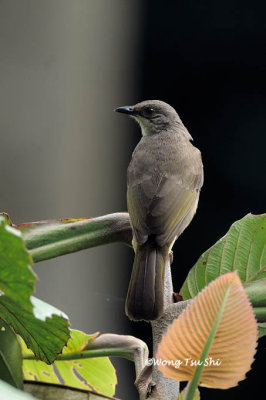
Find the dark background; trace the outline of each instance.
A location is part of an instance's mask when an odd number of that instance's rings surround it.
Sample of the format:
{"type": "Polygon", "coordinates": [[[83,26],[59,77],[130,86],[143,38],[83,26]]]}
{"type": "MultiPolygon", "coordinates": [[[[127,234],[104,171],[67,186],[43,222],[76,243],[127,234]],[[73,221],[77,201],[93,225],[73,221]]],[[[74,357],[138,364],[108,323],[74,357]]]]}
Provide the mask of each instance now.
{"type": "MultiPolygon", "coordinates": [[[[56,218],[98,216],[126,209],[126,170],[133,150],[140,137],[140,130],[132,121],[113,112],[114,108],[148,99],[161,99],[174,106],[194,139],[194,144],[201,150],[204,164],[205,179],[196,216],[174,247],[173,275],[175,290],[179,290],[188,272],[200,255],[226,233],[232,223],[250,212],[257,214],[265,211],[266,50],[265,3],[256,1],[212,1],[186,0],[182,1],[68,0],[0,0],[0,173],[1,185],[0,210],[8,213],[14,223],[18,223],[56,218]]],[[[64,311],[70,317],[71,327],[90,333],[97,331],[136,335],[150,343],[150,328],[146,323],[130,323],[124,314],[124,304],[133,261],[133,251],[119,244],[91,249],[36,264],[33,269],[39,276],[36,296],[64,311]]],[[[259,343],[256,360],[246,380],[236,388],[225,391],[200,388],[203,399],[247,399],[251,395],[258,398],[265,398],[265,339],[259,343]]],[[[128,400],[136,399],[137,395],[133,384],[134,366],[129,361],[112,359],[118,371],[117,397],[128,400]]]]}
{"type": "MultiPolygon", "coordinates": [[[[265,212],[265,193],[266,103],[266,47],[265,2],[233,1],[197,1],[191,0],[162,2],[157,0],[146,2],[142,47],[141,89],[143,99],[161,99],[174,106],[194,139],[194,145],[201,149],[204,165],[205,179],[196,216],[190,226],[178,240],[174,247],[173,278],[176,291],[180,289],[189,269],[202,253],[226,233],[232,223],[250,212],[257,214],[265,212]]],[[[240,386],[226,391],[206,389],[201,389],[202,399],[247,399],[250,393],[262,399],[266,394],[265,383],[265,338],[259,344],[257,356],[247,380],[243,381],[240,386]]]]}

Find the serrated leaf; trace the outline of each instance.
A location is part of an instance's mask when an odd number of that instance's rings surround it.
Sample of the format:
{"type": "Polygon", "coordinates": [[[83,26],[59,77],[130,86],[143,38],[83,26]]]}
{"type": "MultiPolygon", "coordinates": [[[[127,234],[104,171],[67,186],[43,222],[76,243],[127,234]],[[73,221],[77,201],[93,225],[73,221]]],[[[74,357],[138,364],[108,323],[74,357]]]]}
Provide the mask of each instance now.
{"type": "Polygon", "coordinates": [[[21,390],[17,389],[5,382],[1,380],[0,381],[0,395],[1,400],[8,400],[6,399],[15,400],[37,400],[36,398],[29,394],[24,392],[21,390]]]}
{"type": "Polygon", "coordinates": [[[33,292],[36,276],[33,272],[30,267],[32,260],[24,245],[20,232],[8,225],[6,219],[2,216],[0,216],[0,285],[1,295],[0,302],[2,303],[3,299],[8,298],[15,303],[24,307],[25,309],[30,311],[32,307],[29,301],[29,297],[33,292]]]}
{"type": "Polygon", "coordinates": [[[209,283],[219,276],[227,272],[234,271],[238,271],[240,279],[244,283],[266,278],[266,214],[258,215],[249,214],[232,225],[227,234],[201,256],[197,262],[190,271],[181,289],[181,293],[184,299],[188,299],[195,296],[209,283]]]}
{"type": "Polygon", "coordinates": [[[199,385],[225,389],[237,385],[239,381],[244,379],[253,361],[257,342],[257,326],[252,308],[237,273],[233,272],[225,274],[218,278],[202,291],[169,328],[158,347],[157,360],[166,360],[164,365],[158,361],[158,368],[166,377],[182,381],[188,381],[192,380],[191,384],[197,380],[196,386],[199,385]],[[181,360],[182,364],[176,369],[173,363],[176,360],[181,360]],[[195,366],[195,362],[200,364],[195,366]]]}
{"type": "MultiPolygon", "coordinates": [[[[93,390],[98,393],[109,396],[114,395],[117,382],[115,371],[108,357],[100,357],[98,358],[93,358],[75,359],[66,361],[60,360],[54,362],[54,364],[49,366],[40,361],[24,359],[23,364],[23,372],[26,380],[31,380],[59,384],[65,384],[69,386],[82,389],[93,390]]],[[[62,355],[69,354],[75,354],[82,351],[86,347],[87,343],[95,338],[99,334],[89,335],[77,330],[71,330],[71,338],[68,342],[67,346],[63,349],[62,355]]],[[[26,345],[22,343],[22,349],[23,355],[29,355],[33,353],[24,346],[26,345]]]]}
{"type": "Polygon", "coordinates": [[[13,328],[16,333],[23,337],[28,347],[32,349],[37,357],[48,363],[53,362],[57,355],[62,349],[69,337],[68,322],[66,318],[62,316],[62,313],[55,309],[53,315],[47,309],[45,303],[38,302],[34,308],[31,300],[31,296],[34,291],[35,287],[36,276],[33,272],[30,266],[32,260],[26,249],[20,232],[9,225],[4,217],[0,215],[0,316],[5,322],[13,328]],[[43,311],[44,320],[35,317],[35,313],[38,307],[43,311]]]}
{"type": "Polygon", "coordinates": [[[16,335],[10,327],[2,320],[0,320],[0,373],[1,379],[10,384],[18,388],[22,389],[23,385],[22,366],[22,358],[21,349],[16,335]]]}

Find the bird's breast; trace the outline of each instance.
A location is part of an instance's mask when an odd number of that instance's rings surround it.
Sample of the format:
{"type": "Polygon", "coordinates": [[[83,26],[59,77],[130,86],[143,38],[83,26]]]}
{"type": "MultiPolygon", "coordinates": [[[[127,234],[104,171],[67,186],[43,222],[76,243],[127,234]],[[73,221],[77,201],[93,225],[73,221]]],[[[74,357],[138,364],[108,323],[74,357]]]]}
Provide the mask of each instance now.
{"type": "Polygon", "coordinates": [[[165,134],[166,135],[156,135],[147,137],[143,137],[134,150],[131,161],[128,168],[128,186],[138,184],[146,178],[149,177],[154,180],[159,179],[162,175],[167,176],[175,175],[179,172],[187,152],[186,147],[189,142],[185,143],[177,139],[174,135],[170,136],[165,134]]]}

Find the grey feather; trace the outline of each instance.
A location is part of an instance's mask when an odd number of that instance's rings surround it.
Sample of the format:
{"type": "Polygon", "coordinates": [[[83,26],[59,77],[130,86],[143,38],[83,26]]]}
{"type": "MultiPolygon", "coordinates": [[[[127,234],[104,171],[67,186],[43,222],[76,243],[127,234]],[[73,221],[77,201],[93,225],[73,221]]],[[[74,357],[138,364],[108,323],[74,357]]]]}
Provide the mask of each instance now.
{"type": "Polygon", "coordinates": [[[132,319],[152,320],[159,318],[163,311],[164,271],[165,261],[176,238],[181,234],[191,221],[196,211],[198,203],[200,190],[203,183],[203,168],[200,151],[191,144],[192,138],[174,109],[168,104],[155,100],[138,103],[134,106],[121,108],[117,110],[129,113],[135,118],[141,127],[143,136],[133,153],[127,172],[127,201],[133,232],[135,250],[136,254],[126,302],[126,313],[132,319]]]}

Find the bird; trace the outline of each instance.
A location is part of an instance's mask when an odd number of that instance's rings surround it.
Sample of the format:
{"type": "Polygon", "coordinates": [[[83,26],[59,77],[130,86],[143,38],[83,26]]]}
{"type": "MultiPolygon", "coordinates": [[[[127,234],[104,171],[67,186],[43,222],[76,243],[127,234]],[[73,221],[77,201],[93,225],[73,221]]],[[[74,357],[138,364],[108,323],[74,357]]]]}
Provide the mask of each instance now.
{"type": "Polygon", "coordinates": [[[193,139],[173,107],[163,101],[155,100],[146,100],[131,106],[118,107],[115,111],[126,114],[136,120],[141,129],[142,136],[133,153],[127,171],[127,204],[133,235],[132,243],[135,255],[125,306],[126,315],[133,321],[143,320],[148,322],[159,319],[163,315],[164,305],[164,292],[165,266],[173,245],[176,240],[190,223],[197,209],[200,191],[203,184],[203,165],[200,151],[190,143],[193,139]]]}

